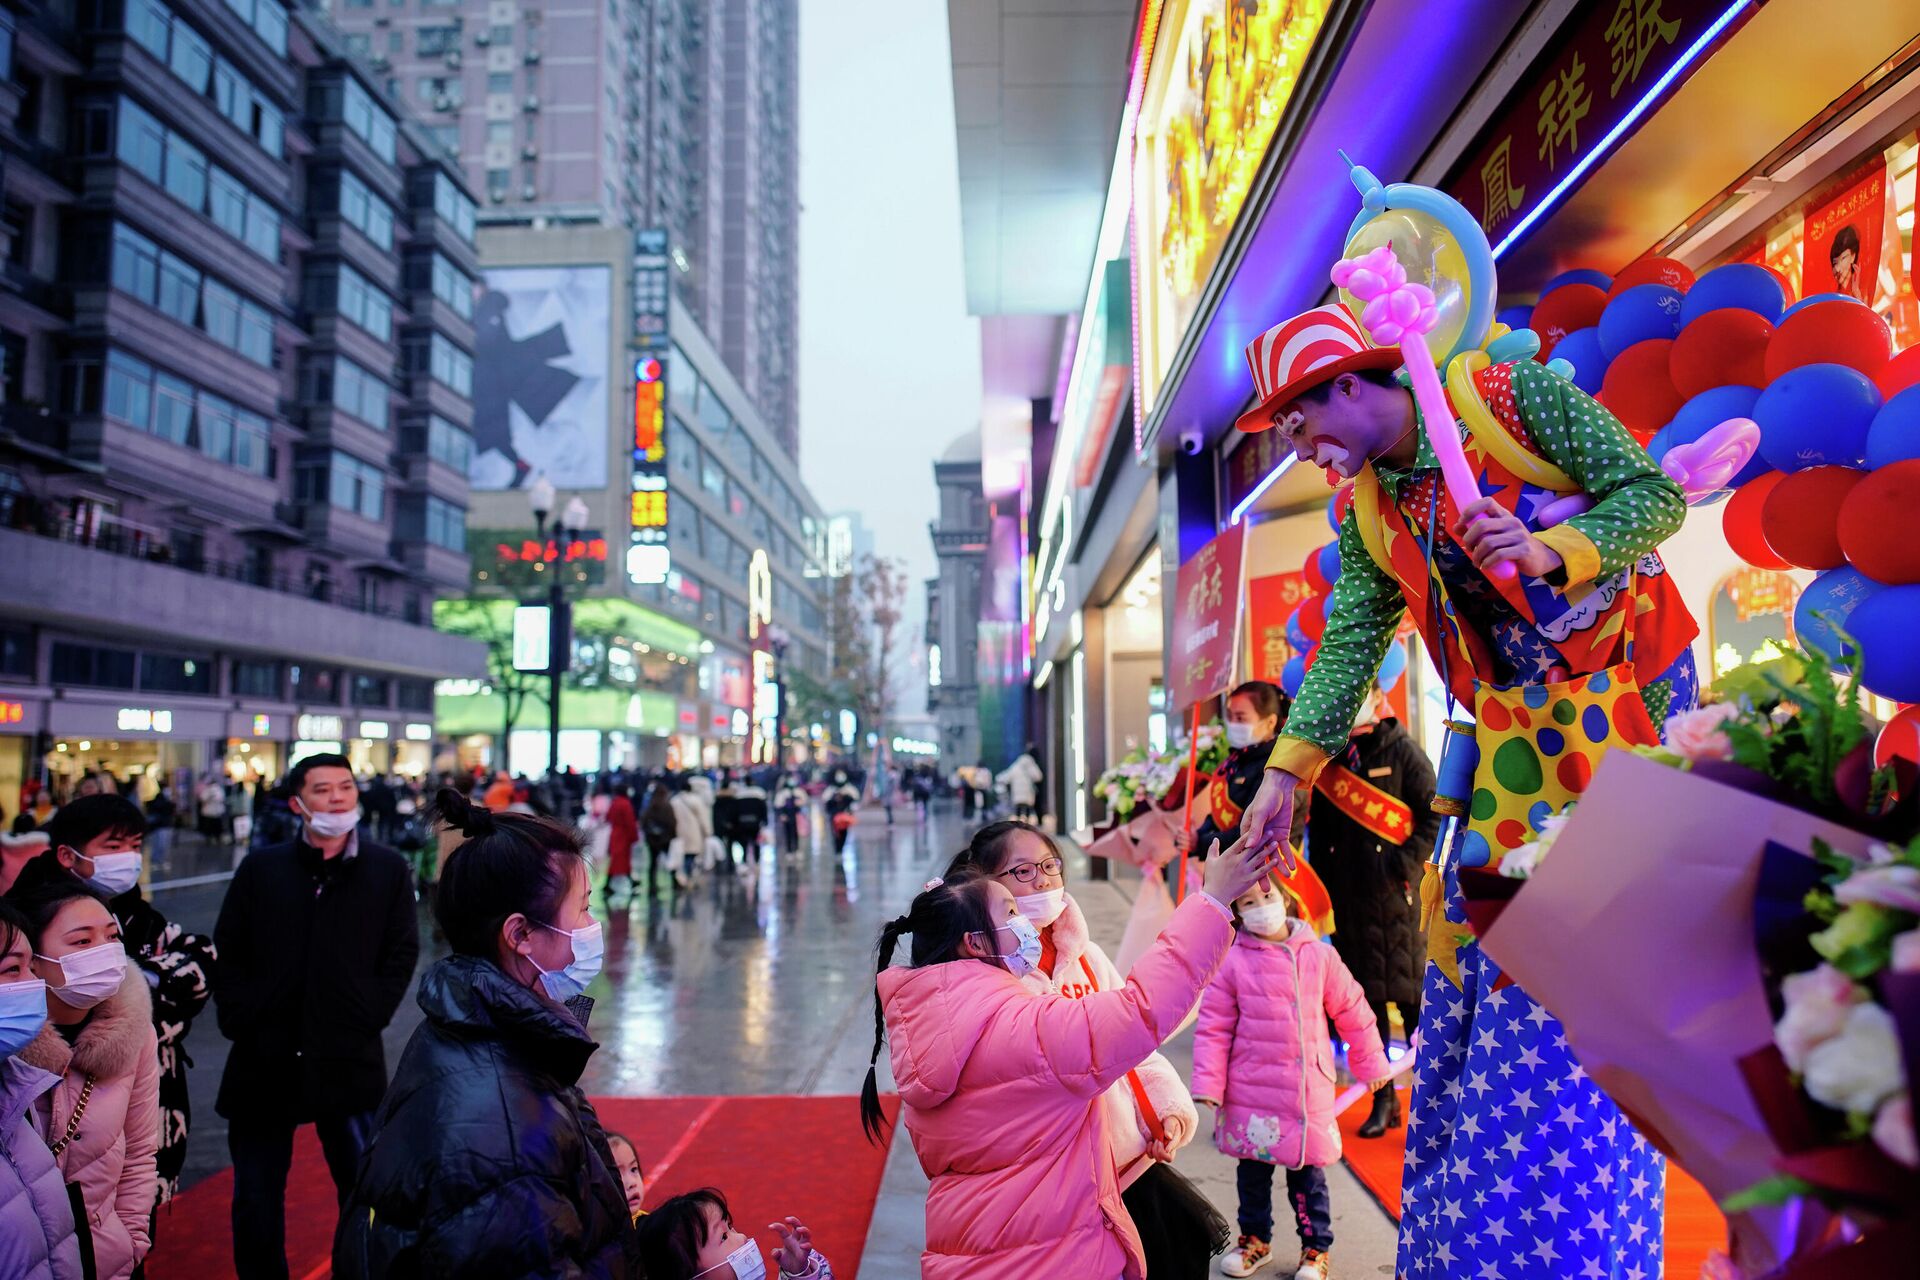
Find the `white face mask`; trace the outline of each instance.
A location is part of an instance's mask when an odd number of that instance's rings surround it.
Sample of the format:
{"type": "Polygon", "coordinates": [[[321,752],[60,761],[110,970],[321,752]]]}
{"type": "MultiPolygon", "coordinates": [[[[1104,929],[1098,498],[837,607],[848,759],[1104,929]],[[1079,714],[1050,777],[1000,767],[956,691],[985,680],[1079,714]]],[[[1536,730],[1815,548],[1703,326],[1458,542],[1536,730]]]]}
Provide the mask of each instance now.
{"type": "Polygon", "coordinates": [[[1055,922],[1065,909],[1065,888],[1057,888],[1014,897],[1015,905],[1020,914],[1038,928],[1046,928],[1055,922]]]}
{"type": "Polygon", "coordinates": [[[56,960],[43,956],[37,956],[44,962],[58,965],[64,978],[64,985],[49,984],[50,992],[71,1008],[78,1010],[90,1009],[118,991],[126,976],[128,956],[120,940],[111,940],[97,946],[74,952],[56,960]]]}
{"type": "Polygon", "coordinates": [[[1228,722],[1225,727],[1227,741],[1230,748],[1240,750],[1252,745],[1254,741],[1253,726],[1242,722],[1228,722]]]}
{"type": "Polygon", "coordinates": [[[118,896],[137,884],[143,860],[142,854],[137,852],[99,854],[90,859],[93,866],[92,874],[85,876],[85,882],[109,897],[118,896]]]}
{"type": "Polygon", "coordinates": [[[1288,910],[1285,903],[1275,902],[1242,908],[1240,913],[1244,926],[1250,931],[1261,934],[1280,934],[1288,932],[1290,928],[1288,910]]]}
{"type": "Polygon", "coordinates": [[[300,808],[304,824],[311,833],[323,839],[336,839],[354,831],[360,820],[360,810],[358,806],[344,813],[326,812],[311,812],[302,801],[300,808]]]}
{"type": "Polygon", "coordinates": [[[757,1246],[749,1239],[720,1263],[695,1274],[694,1280],[729,1267],[737,1280],[764,1280],[766,1273],[764,1262],[757,1246]]]}
{"type": "Polygon", "coordinates": [[[999,960],[1014,977],[1022,977],[1037,970],[1042,953],[1042,942],[1037,929],[1024,915],[1015,917],[995,927],[995,929],[1012,933],[1017,940],[1016,950],[1000,955],[999,960]]]}
{"type": "Polygon", "coordinates": [[[550,925],[539,926],[570,938],[573,958],[561,970],[550,972],[543,969],[528,955],[528,959],[539,972],[542,984],[548,995],[557,1003],[564,1004],[585,992],[586,988],[602,970],[604,945],[601,923],[595,921],[576,930],[562,930],[550,925]]]}

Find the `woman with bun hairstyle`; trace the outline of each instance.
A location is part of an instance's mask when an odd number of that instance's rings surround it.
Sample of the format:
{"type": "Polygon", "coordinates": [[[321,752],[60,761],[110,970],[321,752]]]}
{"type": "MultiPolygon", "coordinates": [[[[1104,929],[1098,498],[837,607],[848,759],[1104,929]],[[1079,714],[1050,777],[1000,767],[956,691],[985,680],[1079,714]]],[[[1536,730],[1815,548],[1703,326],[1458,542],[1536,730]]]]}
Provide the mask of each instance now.
{"type": "MultiPolygon", "coordinates": [[[[1020,980],[1041,961],[1042,939],[1005,884],[969,868],[927,886],[906,915],[887,923],[880,938],[874,1062],[890,1029],[892,1070],[904,1105],[903,1120],[930,1181],[922,1275],[928,1280],[1024,1280],[1037,1276],[1140,1280],[1147,1274],[1141,1241],[1122,1199],[1102,1097],[1161,1047],[1195,1003],[1226,955],[1234,933],[1230,904],[1272,866],[1273,848],[1243,841],[1207,860],[1202,891],[1189,896],[1122,985],[1078,998],[1031,991],[1020,980]],[[912,934],[911,967],[890,968],[899,938],[912,934]]],[[[885,1129],[875,1070],[869,1071],[862,1097],[862,1122],[871,1136],[885,1129]]]]}
{"type": "Polygon", "coordinates": [[[47,1022],[15,1058],[60,1079],[34,1103],[34,1117],[65,1182],[76,1189],[86,1222],[76,1223],[83,1243],[91,1239],[92,1274],[103,1280],[127,1280],[148,1252],[153,1208],[157,1197],[156,1156],[160,1141],[159,1060],[147,981],[121,945],[119,926],[99,893],[76,878],[61,876],[14,889],[7,898],[25,919],[33,949],[32,972],[46,984],[47,1022]]]}
{"type": "Polygon", "coordinates": [[[566,826],[538,816],[491,812],[444,788],[436,801],[439,820],[465,837],[444,863],[435,904],[435,914],[453,954],[431,966],[421,977],[417,998],[426,1018],[410,1039],[376,1118],[376,1132],[335,1236],[332,1270],[344,1280],[394,1276],[623,1276],[639,1274],[637,1242],[607,1135],[577,1082],[596,1047],[584,1024],[593,1002],[583,994],[601,969],[602,928],[589,911],[591,884],[578,842],[566,826]]]}
{"type": "MultiPolygon", "coordinates": [[[[1176,1068],[1157,1050],[1102,1095],[1100,1111],[1126,1207],[1141,1235],[1149,1275],[1161,1280],[1206,1276],[1210,1268],[1210,1238],[1218,1216],[1211,1212],[1191,1213],[1190,1188],[1171,1176],[1168,1162],[1196,1134],[1196,1107],[1176,1068]]],[[[1102,947],[1091,938],[1084,914],[1065,886],[1065,864],[1054,838],[1026,821],[1008,820],[983,826],[947,869],[949,878],[969,868],[1002,884],[1014,895],[1015,908],[1035,926],[1041,938],[1040,964],[1019,979],[1030,991],[1079,999],[1097,992],[1119,990],[1125,980],[1102,947]]]]}

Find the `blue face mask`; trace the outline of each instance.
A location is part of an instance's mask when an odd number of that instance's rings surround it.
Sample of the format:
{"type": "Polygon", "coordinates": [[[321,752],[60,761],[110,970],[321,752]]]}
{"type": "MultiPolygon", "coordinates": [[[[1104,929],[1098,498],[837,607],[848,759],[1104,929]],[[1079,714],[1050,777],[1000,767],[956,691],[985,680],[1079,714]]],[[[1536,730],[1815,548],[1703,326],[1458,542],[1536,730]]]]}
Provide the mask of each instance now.
{"type": "Polygon", "coordinates": [[[564,1004],[584,994],[586,988],[602,969],[604,946],[601,923],[596,921],[580,929],[568,931],[548,925],[540,926],[570,938],[573,957],[563,969],[551,972],[541,969],[537,962],[528,957],[540,974],[541,983],[549,996],[557,1003],[564,1004]]]}
{"type": "Polygon", "coordinates": [[[11,1057],[32,1041],[46,1022],[48,1015],[45,981],[34,979],[15,983],[0,984],[0,1057],[11,1057]]]}

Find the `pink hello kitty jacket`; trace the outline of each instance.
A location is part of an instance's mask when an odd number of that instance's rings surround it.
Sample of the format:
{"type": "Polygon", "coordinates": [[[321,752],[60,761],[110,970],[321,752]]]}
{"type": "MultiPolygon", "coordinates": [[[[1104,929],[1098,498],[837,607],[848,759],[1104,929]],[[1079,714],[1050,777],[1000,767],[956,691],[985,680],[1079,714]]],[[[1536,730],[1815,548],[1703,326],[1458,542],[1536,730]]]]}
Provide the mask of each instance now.
{"type": "MultiPolygon", "coordinates": [[[[1037,970],[1019,980],[1034,992],[1080,998],[1098,991],[1113,991],[1123,986],[1124,979],[1103,949],[1091,940],[1085,917],[1070,894],[1065,895],[1063,911],[1048,929],[1056,955],[1051,975],[1037,970]]],[[[1102,1110],[1122,1189],[1128,1187],[1151,1163],[1146,1151],[1153,1136],[1131,1082],[1124,1079],[1102,1094],[1102,1110]]],[[[1135,1071],[1147,1099],[1176,1150],[1185,1145],[1197,1131],[1197,1114],[1191,1097],[1177,1070],[1160,1052],[1149,1055],[1135,1071]]]]}
{"type": "Polygon", "coordinates": [[[1122,1202],[1101,1097],[1175,1031],[1227,953],[1233,930],[1220,908],[1196,893],[1175,912],[1156,943],[1140,958],[1123,986],[1076,999],[1030,991],[1003,969],[973,960],[888,970],[877,979],[889,1034],[892,1069],[904,1104],[903,1120],[931,1186],[927,1201],[923,1280],[1031,1280],[1035,1277],[1144,1280],[1145,1262],[1137,1232],[1122,1202]]]}
{"type": "Polygon", "coordinates": [[[1202,1000],[1193,1046],[1192,1095],[1222,1102],[1215,1123],[1215,1145],[1227,1155],[1293,1168],[1331,1164],[1343,1148],[1334,1112],[1335,1066],[1327,1019],[1332,1018],[1348,1046],[1348,1068],[1359,1081],[1384,1079],[1390,1069],[1376,1024],[1359,985],[1331,945],[1318,939],[1306,922],[1294,919],[1287,939],[1273,943],[1242,931],[1202,1000]]]}

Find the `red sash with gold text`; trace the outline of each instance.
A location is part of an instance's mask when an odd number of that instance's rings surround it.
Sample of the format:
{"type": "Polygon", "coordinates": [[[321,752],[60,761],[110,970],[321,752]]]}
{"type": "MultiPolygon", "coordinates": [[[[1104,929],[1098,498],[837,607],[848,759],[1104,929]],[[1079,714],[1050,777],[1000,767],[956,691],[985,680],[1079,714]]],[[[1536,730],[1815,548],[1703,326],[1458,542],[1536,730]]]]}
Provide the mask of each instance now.
{"type": "Polygon", "coordinates": [[[1413,834],[1413,815],[1410,806],[1338,763],[1329,762],[1322,770],[1314,787],[1348,818],[1378,838],[1394,845],[1401,845],[1413,834]]]}

